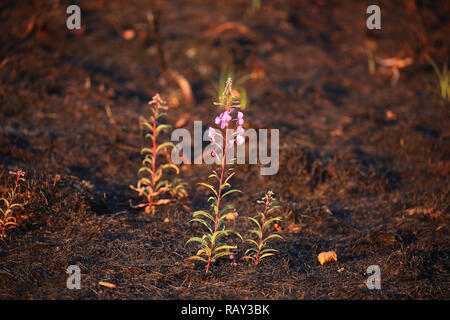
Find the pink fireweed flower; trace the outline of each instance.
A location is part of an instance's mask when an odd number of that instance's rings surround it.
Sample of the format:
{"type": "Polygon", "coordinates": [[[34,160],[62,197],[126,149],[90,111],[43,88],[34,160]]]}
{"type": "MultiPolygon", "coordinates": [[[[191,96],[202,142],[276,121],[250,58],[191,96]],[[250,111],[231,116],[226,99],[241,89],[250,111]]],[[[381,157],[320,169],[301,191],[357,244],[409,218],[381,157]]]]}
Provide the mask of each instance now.
{"type": "Polygon", "coordinates": [[[227,126],[232,119],[228,111],[225,111],[222,119],[222,123],[221,125],[222,129],[226,127],[224,126],[227,126]]]}
{"type": "Polygon", "coordinates": [[[233,139],[228,141],[228,147],[232,148],[232,146],[233,148],[235,141],[237,145],[240,145],[244,143],[245,141],[245,140],[244,136],[240,135],[237,135],[236,138],[233,139]]]}
{"type": "Polygon", "coordinates": [[[243,113],[239,111],[237,117],[238,124],[241,126],[243,123],[244,122],[243,117],[243,113]]]}
{"type": "Polygon", "coordinates": [[[215,138],[215,136],[216,132],[214,128],[210,127],[209,128],[208,132],[208,136],[210,139],[211,143],[216,143],[215,138]]]}
{"type": "Polygon", "coordinates": [[[15,175],[24,176],[25,174],[25,172],[21,170],[16,171],[18,172],[13,171],[9,171],[10,176],[11,175],[15,175]]]}
{"type": "Polygon", "coordinates": [[[245,131],[242,126],[239,125],[237,129],[236,130],[236,141],[237,145],[240,145],[244,143],[245,141],[245,136],[244,138],[245,131]]]}
{"type": "Polygon", "coordinates": [[[245,138],[243,136],[239,135],[236,137],[236,141],[237,145],[241,145],[242,144],[245,142],[245,138]]]}
{"type": "Polygon", "coordinates": [[[235,258],[234,254],[231,254],[229,257],[231,261],[230,264],[230,265],[234,267],[238,265],[237,264],[234,259],[235,258]]]}
{"type": "Polygon", "coordinates": [[[231,148],[233,147],[234,143],[235,143],[238,145],[240,145],[244,143],[245,142],[245,138],[244,136],[245,132],[244,128],[240,125],[239,125],[233,134],[234,138],[230,139],[232,140],[227,141],[227,146],[231,148]]]}
{"type": "Polygon", "coordinates": [[[26,173],[24,171],[20,170],[16,171],[18,172],[10,171],[9,170],[9,174],[12,175],[17,175],[19,179],[19,180],[24,181],[26,180],[22,177],[25,176],[26,173]]]}
{"type": "MultiPolygon", "coordinates": [[[[210,139],[211,144],[216,145],[217,147],[217,143],[215,139],[215,136],[217,133],[214,128],[210,127],[209,126],[208,132],[208,136],[210,139]]],[[[216,152],[215,146],[214,148],[211,152],[211,157],[216,157],[217,153],[216,152]]]]}
{"type": "Polygon", "coordinates": [[[238,126],[237,131],[236,129],[237,135],[241,135],[243,136],[245,132],[245,131],[242,126],[238,126]]]}
{"type": "Polygon", "coordinates": [[[215,118],[215,123],[218,124],[220,123],[221,124],[221,128],[224,129],[229,123],[232,119],[230,114],[232,111],[231,109],[229,113],[229,111],[225,111],[219,115],[219,116],[215,118]]]}

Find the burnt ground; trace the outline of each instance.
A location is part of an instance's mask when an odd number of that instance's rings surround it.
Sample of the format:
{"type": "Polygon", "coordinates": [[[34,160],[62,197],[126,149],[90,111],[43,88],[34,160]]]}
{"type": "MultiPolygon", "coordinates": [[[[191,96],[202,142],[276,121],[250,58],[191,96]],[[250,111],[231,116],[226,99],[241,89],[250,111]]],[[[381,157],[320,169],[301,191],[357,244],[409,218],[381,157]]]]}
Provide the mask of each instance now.
{"type": "MultiPolygon", "coordinates": [[[[367,1],[264,1],[260,9],[251,11],[251,1],[164,1],[159,31],[168,66],[188,78],[196,100],[193,106],[186,105],[175,82],[162,76],[158,65],[155,45],[146,16],[152,5],[147,1],[75,1],[82,9],[82,31],[67,31],[65,9],[72,1],[29,1],[1,1],[0,10],[0,193],[4,196],[13,182],[7,171],[21,169],[27,172],[27,180],[19,189],[18,202],[25,205],[15,213],[20,224],[0,247],[0,298],[5,299],[408,299],[449,299],[449,192],[450,156],[449,104],[439,96],[436,76],[424,56],[428,53],[441,65],[449,58],[449,5],[447,1],[417,1],[417,11],[413,1],[376,1],[382,9],[382,30],[368,31],[365,27],[367,1]],[[254,215],[255,201],[271,188],[281,204],[283,241],[272,242],[280,255],[264,260],[257,270],[240,261],[235,268],[225,258],[213,265],[211,274],[205,276],[203,266],[184,261],[195,249],[183,246],[188,238],[200,234],[200,227],[189,223],[192,212],[206,207],[207,192],[196,183],[204,181],[212,168],[206,165],[182,166],[181,176],[188,184],[189,200],[158,208],[154,217],[130,206],[129,202],[138,203],[139,197],[128,186],[136,183],[141,159],[140,148],[145,144],[138,118],[149,115],[148,101],[157,91],[172,104],[166,121],[172,124],[183,118],[185,128],[192,130],[194,120],[202,120],[206,127],[213,124],[215,98],[210,93],[224,64],[241,76],[254,72],[266,76],[244,83],[251,102],[244,115],[252,128],[280,128],[280,170],[275,176],[261,176],[257,165],[239,165],[232,184],[246,192],[231,199],[240,214],[230,225],[243,234],[250,227],[245,217],[254,215]],[[391,87],[391,71],[378,68],[373,76],[368,70],[367,47],[380,57],[411,57],[415,63],[400,70],[398,85],[391,87]],[[76,263],[82,270],[82,289],[67,290],[65,268],[76,263]],[[382,290],[369,291],[365,284],[368,265],[380,265],[382,290]],[[339,260],[320,266],[317,254],[335,249],[339,260]],[[137,31],[134,39],[125,40],[121,31],[129,29],[137,31]],[[114,290],[97,285],[100,280],[118,285],[114,290]],[[227,22],[234,22],[228,30],[220,27],[227,22]]],[[[245,249],[241,246],[236,256],[242,256],[245,249]]]]}

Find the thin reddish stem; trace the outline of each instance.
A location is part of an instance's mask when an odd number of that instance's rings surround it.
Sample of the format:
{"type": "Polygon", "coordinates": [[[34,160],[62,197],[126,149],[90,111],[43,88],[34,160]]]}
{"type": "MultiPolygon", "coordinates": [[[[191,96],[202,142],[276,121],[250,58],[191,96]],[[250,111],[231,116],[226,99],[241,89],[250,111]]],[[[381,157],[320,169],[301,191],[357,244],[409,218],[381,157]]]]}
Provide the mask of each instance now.
{"type": "MultiPolygon", "coordinates": [[[[225,135],[223,152],[221,166],[221,174],[219,182],[219,189],[218,194],[217,209],[215,219],[215,224],[214,233],[217,232],[220,216],[219,211],[220,213],[220,207],[222,187],[225,170],[226,164],[226,160],[228,133],[228,123],[225,128],[225,135]]],[[[210,266],[213,253],[213,249],[215,244],[214,242],[211,243],[210,252],[206,268],[206,272],[207,274],[210,266]]],[[[227,99],[226,110],[229,111],[231,107],[230,106],[230,94],[231,93],[227,92],[227,99]]]]}
{"type": "Polygon", "coordinates": [[[153,120],[152,141],[152,157],[153,155],[152,170],[151,174],[152,176],[152,185],[151,190],[152,193],[147,195],[148,205],[148,209],[149,213],[150,213],[152,206],[153,199],[153,195],[156,183],[156,147],[157,149],[156,140],[156,133],[157,119],[157,115],[160,104],[161,103],[157,100],[155,104],[155,108],[153,120]]]}

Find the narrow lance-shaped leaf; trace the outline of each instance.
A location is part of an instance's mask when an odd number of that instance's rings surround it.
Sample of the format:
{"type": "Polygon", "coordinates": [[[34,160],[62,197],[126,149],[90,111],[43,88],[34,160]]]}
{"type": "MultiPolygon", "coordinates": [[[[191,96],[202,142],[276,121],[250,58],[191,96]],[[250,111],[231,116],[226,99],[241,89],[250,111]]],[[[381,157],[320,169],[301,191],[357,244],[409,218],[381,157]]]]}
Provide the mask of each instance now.
{"type": "Polygon", "coordinates": [[[237,189],[233,189],[231,190],[230,190],[223,194],[222,197],[223,198],[228,195],[233,193],[238,192],[242,193],[242,191],[237,189]]]}
{"type": "Polygon", "coordinates": [[[186,260],[199,260],[203,262],[207,263],[207,260],[199,256],[194,256],[190,257],[186,260]]]}
{"type": "Polygon", "coordinates": [[[176,173],[179,174],[179,168],[174,164],[165,164],[160,168],[165,169],[166,169],[170,168],[174,170],[175,170],[176,173]]]}
{"type": "Polygon", "coordinates": [[[228,256],[234,253],[232,252],[221,252],[213,256],[212,260],[214,261],[223,256],[228,256]]]}
{"type": "Polygon", "coordinates": [[[206,187],[210,189],[216,196],[217,198],[218,196],[218,195],[214,187],[213,186],[206,183],[201,182],[198,184],[206,187]]]}
{"type": "Polygon", "coordinates": [[[263,226],[263,230],[267,229],[273,222],[277,221],[281,221],[281,218],[279,217],[274,217],[276,218],[272,218],[266,221],[263,226]]]}
{"type": "Polygon", "coordinates": [[[262,259],[269,256],[273,256],[275,254],[273,253],[268,253],[261,255],[259,259],[262,259]]]}
{"type": "Polygon", "coordinates": [[[209,246],[207,242],[203,239],[198,237],[193,237],[189,239],[185,244],[185,246],[192,242],[198,242],[205,246],[206,247],[208,247],[209,246]]]}
{"type": "Polygon", "coordinates": [[[161,125],[159,125],[156,129],[156,136],[158,136],[158,135],[161,131],[166,129],[171,128],[171,125],[163,124],[161,125]]]}
{"type": "Polygon", "coordinates": [[[193,217],[202,216],[204,216],[208,218],[213,222],[215,221],[215,220],[209,213],[205,211],[200,210],[198,211],[197,211],[193,213],[193,217]]]}
{"type": "Polygon", "coordinates": [[[272,234],[268,236],[263,240],[263,242],[267,242],[268,240],[276,238],[283,240],[283,237],[281,235],[277,234],[272,234]]]}
{"type": "Polygon", "coordinates": [[[198,222],[202,224],[207,227],[210,232],[212,232],[212,228],[209,223],[202,219],[198,218],[193,218],[195,219],[191,219],[190,222],[198,222]]]}
{"type": "Polygon", "coordinates": [[[157,155],[162,151],[170,147],[174,148],[174,144],[171,142],[167,142],[163,143],[156,148],[156,153],[157,155]]]}

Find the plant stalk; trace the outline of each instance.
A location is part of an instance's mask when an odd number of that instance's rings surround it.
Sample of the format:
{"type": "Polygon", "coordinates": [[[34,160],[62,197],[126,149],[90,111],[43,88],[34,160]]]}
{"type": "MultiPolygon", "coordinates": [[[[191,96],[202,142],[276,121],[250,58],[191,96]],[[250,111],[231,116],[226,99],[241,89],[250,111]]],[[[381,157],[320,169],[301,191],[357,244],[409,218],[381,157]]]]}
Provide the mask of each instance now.
{"type": "MultiPolygon", "coordinates": [[[[226,160],[228,133],[228,123],[225,128],[225,135],[223,152],[221,166],[221,176],[219,182],[219,189],[218,194],[217,207],[215,219],[215,224],[214,233],[217,232],[220,216],[219,217],[220,208],[221,194],[224,175],[226,164],[226,160]]],[[[211,259],[213,254],[213,250],[215,243],[211,243],[210,251],[210,255],[209,255],[205,273],[208,273],[211,262],[211,259]]],[[[230,93],[227,93],[227,99],[226,110],[229,111],[230,109],[230,93]]]]}

